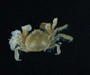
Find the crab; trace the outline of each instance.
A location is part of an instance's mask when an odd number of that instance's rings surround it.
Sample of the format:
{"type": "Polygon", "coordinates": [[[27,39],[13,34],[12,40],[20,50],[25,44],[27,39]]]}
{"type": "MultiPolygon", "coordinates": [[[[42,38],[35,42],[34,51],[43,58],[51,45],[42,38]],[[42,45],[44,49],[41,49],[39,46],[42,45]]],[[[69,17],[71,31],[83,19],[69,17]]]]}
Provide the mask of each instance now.
{"type": "Polygon", "coordinates": [[[55,47],[56,47],[56,51],[55,55],[57,55],[61,54],[61,50],[60,47],[62,43],[60,42],[56,43],[57,41],[62,39],[67,40],[70,42],[73,41],[73,37],[69,35],[67,35],[63,33],[56,34],[58,33],[56,32],[59,32],[67,28],[68,26],[68,24],[66,24],[60,27],[56,28],[55,28],[57,24],[58,18],[54,18],[53,21],[52,25],[51,23],[42,22],[40,25],[40,28],[42,29],[36,29],[31,32],[32,28],[33,27],[29,24],[26,25],[21,27],[22,31],[22,32],[19,30],[12,31],[11,34],[12,35],[9,41],[9,44],[12,51],[14,51],[14,57],[16,61],[21,61],[19,51],[28,52],[37,52],[44,51],[44,53],[47,49],[51,49],[55,47]]]}

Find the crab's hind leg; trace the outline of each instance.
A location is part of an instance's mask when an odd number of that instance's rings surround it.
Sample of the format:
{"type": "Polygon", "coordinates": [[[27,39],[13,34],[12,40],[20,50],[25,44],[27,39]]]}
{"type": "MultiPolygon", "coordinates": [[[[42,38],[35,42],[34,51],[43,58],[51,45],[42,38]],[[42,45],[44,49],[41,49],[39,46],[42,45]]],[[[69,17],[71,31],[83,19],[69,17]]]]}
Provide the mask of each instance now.
{"type": "Polygon", "coordinates": [[[26,37],[28,33],[28,32],[32,30],[32,28],[30,24],[29,24],[25,26],[20,27],[22,28],[22,33],[24,37],[26,37]]]}
{"type": "Polygon", "coordinates": [[[73,41],[73,37],[72,36],[61,33],[57,35],[56,38],[57,40],[62,39],[64,41],[68,40],[68,42],[69,42],[73,41]]]}
{"type": "Polygon", "coordinates": [[[56,44],[55,45],[57,48],[57,53],[54,54],[57,55],[61,54],[61,52],[60,45],[56,44]]]}
{"type": "Polygon", "coordinates": [[[16,61],[21,61],[21,59],[19,59],[19,55],[20,57],[19,53],[20,47],[18,46],[15,50],[14,57],[16,61]]]}
{"type": "Polygon", "coordinates": [[[67,28],[68,26],[68,24],[66,24],[62,26],[55,29],[54,31],[55,35],[58,31],[61,31],[67,28]]]}

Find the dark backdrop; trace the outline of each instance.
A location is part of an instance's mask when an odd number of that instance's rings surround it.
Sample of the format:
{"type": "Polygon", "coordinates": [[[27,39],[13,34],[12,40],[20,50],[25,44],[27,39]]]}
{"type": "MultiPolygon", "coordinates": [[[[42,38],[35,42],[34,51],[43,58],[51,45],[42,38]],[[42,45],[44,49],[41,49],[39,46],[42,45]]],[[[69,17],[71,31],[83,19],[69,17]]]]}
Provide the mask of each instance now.
{"type": "Polygon", "coordinates": [[[1,16],[0,29],[1,39],[0,57],[0,64],[1,62],[0,71],[1,75],[7,74],[10,75],[22,75],[20,74],[29,75],[70,75],[83,75],[81,74],[87,75],[90,67],[90,63],[89,59],[90,55],[89,52],[90,31],[90,4],[89,6],[90,2],[89,0],[77,0],[79,1],[73,0],[36,0],[32,0],[28,1],[24,1],[18,2],[20,1],[5,2],[1,3],[1,16]],[[57,27],[65,24],[69,24],[69,26],[68,30],[64,31],[64,33],[71,35],[74,37],[74,41],[71,43],[63,42],[63,44],[61,47],[62,52],[61,55],[55,56],[53,50],[51,53],[45,52],[47,53],[42,52],[32,53],[27,53],[21,52],[20,56],[22,60],[21,62],[16,62],[14,59],[14,52],[11,51],[8,42],[8,38],[10,38],[11,32],[16,29],[20,29],[20,27],[26,24],[31,24],[33,28],[33,29],[38,28],[39,28],[39,24],[42,22],[52,22],[53,18],[54,18],[57,17],[59,18],[57,27]]]}

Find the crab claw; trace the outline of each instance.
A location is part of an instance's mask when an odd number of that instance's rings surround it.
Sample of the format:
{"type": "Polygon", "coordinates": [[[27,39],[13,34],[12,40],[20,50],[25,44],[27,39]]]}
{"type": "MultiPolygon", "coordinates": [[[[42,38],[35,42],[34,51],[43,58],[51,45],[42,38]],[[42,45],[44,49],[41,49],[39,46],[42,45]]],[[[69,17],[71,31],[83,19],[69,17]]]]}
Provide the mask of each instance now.
{"type": "Polygon", "coordinates": [[[9,44],[12,51],[14,51],[16,46],[18,43],[18,38],[20,37],[21,33],[19,30],[16,30],[11,33],[12,35],[11,39],[9,39],[9,44]]]}

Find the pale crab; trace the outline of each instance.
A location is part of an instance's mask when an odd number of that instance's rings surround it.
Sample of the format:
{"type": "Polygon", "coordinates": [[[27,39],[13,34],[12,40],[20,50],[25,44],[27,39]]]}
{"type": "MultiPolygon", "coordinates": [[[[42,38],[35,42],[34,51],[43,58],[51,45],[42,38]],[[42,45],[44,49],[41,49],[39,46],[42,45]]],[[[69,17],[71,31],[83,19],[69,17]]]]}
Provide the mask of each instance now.
{"type": "Polygon", "coordinates": [[[11,50],[15,52],[14,55],[16,61],[21,61],[21,59],[19,59],[19,51],[30,52],[35,52],[46,51],[47,49],[51,49],[55,47],[57,48],[57,53],[55,53],[55,55],[59,55],[61,52],[60,45],[63,43],[59,42],[58,44],[56,43],[59,39],[63,38],[61,39],[69,40],[69,42],[73,41],[73,37],[65,34],[63,33],[57,34],[57,35],[55,34],[59,31],[61,31],[67,28],[69,26],[66,24],[60,27],[56,28],[55,28],[57,24],[58,18],[54,18],[52,25],[51,23],[48,23],[44,22],[40,24],[40,26],[41,29],[36,29],[34,31],[30,32],[32,29],[31,25],[28,25],[30,24],[20,27],[22,28],[22,32],[18,30],[16,30],[11,33],[12,35],[9,41],[10,46],[11,50]],[[42,29],[43,29],[44,30],[40,30],[42,29]]]}

